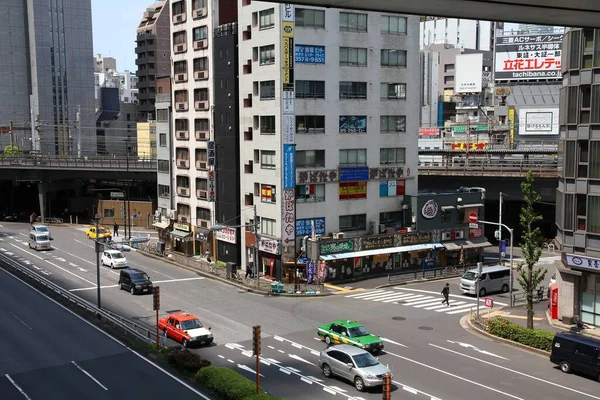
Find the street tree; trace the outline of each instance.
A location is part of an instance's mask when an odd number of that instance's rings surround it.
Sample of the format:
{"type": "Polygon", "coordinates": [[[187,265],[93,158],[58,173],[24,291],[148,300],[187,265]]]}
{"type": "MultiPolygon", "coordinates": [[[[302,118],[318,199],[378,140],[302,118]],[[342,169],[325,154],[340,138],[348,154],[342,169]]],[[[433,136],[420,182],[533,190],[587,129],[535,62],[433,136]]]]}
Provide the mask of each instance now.
{"type": "Polygon", "coordinates": [[[536,224],[544,218],[534,210],[534,204],[541,199],[541,195],[534,190],[534,178],[533,174],[530,170],[525,179],[521,184],[521,188],[524,204],[521,209],[520,216],[520,224],[523,231],[522,236],[521,247],[523,255],[525,261],[520,269],[517,278],[526,295],[527,323],[527,328],[533,329],[533,318],[534,314],[533,305],[534,292],[539,284],[543,282],[547,272],[547,268],[534,268],[541,256],[542,248],[542,236],[540,228],[536,224]]]}

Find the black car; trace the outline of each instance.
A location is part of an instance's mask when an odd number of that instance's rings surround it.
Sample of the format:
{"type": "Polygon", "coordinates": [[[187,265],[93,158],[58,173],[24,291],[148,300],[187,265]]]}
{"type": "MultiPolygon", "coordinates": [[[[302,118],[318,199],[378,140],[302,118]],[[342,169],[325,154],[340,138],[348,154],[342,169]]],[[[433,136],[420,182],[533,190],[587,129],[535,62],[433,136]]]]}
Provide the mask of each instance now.
{"type": "Polygon", "coordinates": [[[153,289],[153,284],[148,275],[143,271],[138,269],[130,268],[125,268],[120,271],[119,284],[121,290],[128,290],[132,295],[139,294],[152,293],[153,289]]]}
{"type": "Polygon", "coordinates": [[[600,340],[571,332],[562,332],[556,334],[553,343],[550,357],[550,361],[555,364],[560,366],[561,370],[566,373],[576,372],[600,380],[600,340]]]}

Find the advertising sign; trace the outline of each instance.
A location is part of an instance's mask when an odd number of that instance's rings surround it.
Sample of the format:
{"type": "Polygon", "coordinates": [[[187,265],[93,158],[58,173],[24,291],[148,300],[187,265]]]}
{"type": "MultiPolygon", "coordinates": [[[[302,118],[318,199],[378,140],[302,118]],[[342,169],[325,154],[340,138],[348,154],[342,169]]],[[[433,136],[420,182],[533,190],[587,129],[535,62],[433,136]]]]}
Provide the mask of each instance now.
{"type": "Polygon", "coordinates": [[[533,80],[562,79],[561,68],[562,42],[564,34],[542,34],[540,35],[521,35],[497,37],[495,45],[495,81],[504,81],[518,80],[522,81],[533,80]]]}
{"type": "Polygon", "coordinates": [[[294,243],[295,237],[295,189],[287,189],[283,191],[283,202],[282,225],[282,231],[281,235],[283,244],[285,246],[289,246],[294,243]]]}
{"type": "Polygon", "coordinates": [[[295,189],[296,184],[295,179],[295,145],[285,144],[283,146],[283,164],[284,170],[283,177],[284,181],[283,185],[284,189],[295,189]]]}
{"type": "Polygon", "coordinates": [[[258,248],[260,252],[261,251],[272,254],[277,255],[281,254],[280,246],[280,242],[278,240],[272,239],[260,239],[258,248]]]}
{"type": "Polygon", "coordinates": [[[325,217],[320,217],[316,218],[298,219],[296,221],[296,237],[312,236],[312,224],[314,221],[315,233],[317,235],[325,235],[325,217]]]}
{"type": "Polygon", "coordinates": [[[455,93],[479,93],[482,91],[483,73],[483,53],[476,53],[474,54],[462,54],[456,56],[455,65],[455,93]]]}
{"type": "Polygon", "coordinates": [[[400,180],[380,181],[380,197],[390,197],[401,196],[405,194],[405,180],[400,180]]]}
{"type": "Polygon", "coordinates": [[[467,148],[470,150],[485,150],[486,143],[473,143],[457,142],[451,144],[451,149],[454,150],[466,150],[467,148]]]}
{"type": "Polygon", "coordinates": [[[216,239],[220,241],[227,242],[232,244],[236,244],[236,229],[234,228],[224,228],[217,231],[216,232],[216,239]]]}
{"type": "Polygon", "coordinates": [[[306,265],[307,284],[312,284],[314,281],[315,276],[316,272],[316,267],[314,262],[308,262],[306,265]]]}
{"type": "Polygon", "coordinates": [[[394,247],[394,235],[382,235],[378,236],[362,238],[361,242],[362,246],[361,247],[361,251],[367,250],[371,250],[383,248],[389,248],[394,247]]]}
{"type": "Polygon", "coordinates": [[[216,175],[214,170],[212,170],[208,172],[208,198],[210,202],[214,202],[216,198],[216,192],[215,194],[216,188],[216,175]]]}
{"type": "Polygon", "coordinates": [[[325,46],[301,45],[295,45],[295,63],[314,64],[325,64],[325,46]]]}
{"type": "Polygon", "coordinates": [[[340,168],[339,173],[339,182],[345,182],[364,181],[369,180],[369,167],[348,167],[346,168],[340,168]]]}
{"type": "Polygon", "coordinates": [[[362,199],[367,198],[367,182],[363,181],[364,182],[347,182],[339,183],[339,200],[362,199]]]}
{"type": "Polygon", "coordinates": [[[438,128],[419,128],[419,136],[438,136],[440,132],[440,129],[438,128]]]}
{"type": "Polygon", "coordinates": [[[215,141],[210,141],[208,142],[207,143],[207,149],[208,165],[210,166],[215,166],[216,148],[215,141]]]}
{"type": "Polygon", "coordinates": [[[600,271],[600,260],[593,258],[571,254],[563,254],[563,262],[570,267],[591,270],[596,271],[600,271]]]}
{"type": "Polygon", "coordinates": [[[518,120],[519,126],[518,133],[520,136],[527,135],[559,135],[559,108],[531,109],[525,109],[521,108],[518,112],[518,120]]]}
{"type": "Polygon", "coordinates": [[[354,252],[354,241],[350,239],[350,240],[337,241],[333,242],[324,242],[320,243],[319,253],[322,257],[322,255],[328,255],[341,253],[354,252]]]}
{"type": "Polygon", "coordinates": [[[339,133],[366,133],[367,120],[367,116],[339,116],[339,133]]]}

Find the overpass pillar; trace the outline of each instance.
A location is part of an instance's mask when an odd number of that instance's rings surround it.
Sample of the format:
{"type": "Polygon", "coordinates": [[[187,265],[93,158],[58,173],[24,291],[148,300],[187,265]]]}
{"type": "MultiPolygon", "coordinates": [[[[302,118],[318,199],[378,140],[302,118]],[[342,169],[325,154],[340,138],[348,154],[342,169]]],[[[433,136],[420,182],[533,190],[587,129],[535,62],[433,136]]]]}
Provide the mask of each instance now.
{"type": "Polygon", "coordinates": [[[43,182],[39,182],[41,183],[38,183],[38,192],[39,204],[40,212],[39,214],[42,220],[42,223],[45,219],[45,208],[47,200],[47,190],[46,186],[43,182]]]}

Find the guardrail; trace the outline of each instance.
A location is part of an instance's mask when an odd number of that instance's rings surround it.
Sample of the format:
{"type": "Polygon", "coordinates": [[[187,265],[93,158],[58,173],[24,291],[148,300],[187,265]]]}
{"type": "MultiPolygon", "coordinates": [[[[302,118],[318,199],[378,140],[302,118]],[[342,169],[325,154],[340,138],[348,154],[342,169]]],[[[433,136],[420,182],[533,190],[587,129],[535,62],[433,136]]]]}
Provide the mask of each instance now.
{"type": "Polygon", "coordinates": [[[49,169],[116,169],[134,171],[155,171],[157,167],[157,163],[156,159],[140,159],[134,156],[128,157],[101,157],[97,156],[83,157],[69,157],[46,155],[19,155],[17,156],[0,156],[0,168],[28,168],[32,169],[36,168],[49,169]]]}
{"type": "Polygon", "coordinates": [[[545,163],[532,161],[512,162],[501,162],[501,160],[491,160],[480,158],[478,159],[450,160],[448,161],[444,160],[427,162],[423,161],[419,161],[419,174],[424,175],[441,175],[464,176],[495,176],[499,175],[513,177],[521,177],[526,175],[531,170],[535,176],[551,178],[558,177],[558,162],[547,162],[545,163]]]}
{"type": "Polygon", "coordinates": [[[393,273],[388,275],[388,284],[392,285],[401,283],[403,282],[420,280],[449,277],[448,278],[461,276],[469,269],[474,268],[471,266],[464,266],[462,267],[458,267],[454,269],[450,268],[442,268],[428,269],[419,271],[403,272],[393,273]]]}
{"type": "Polygon", "coordinates": [[[55,296],[64,298],[74,305],[81,308],[86,311],[98,316],[111,323],[116,327],[122,328],[124,332],[148,343],[156,343],[156,336],[155,327],[143,326],[119,315],[104,309],[100,309],[91,303],[79,297],[74,295],[67,290],[46,279],[4,255],[0,253],[0,267],[8,267],[27,277],[36,283],[48,289],[55,296]]]}
{"type": "Polygon", "coordinates": [[[62,218],[50,217],[46,217],[48,218],[44,218],[43,223],[48,224],[61,224],[63,223],[63,219],[62,218]]]}

